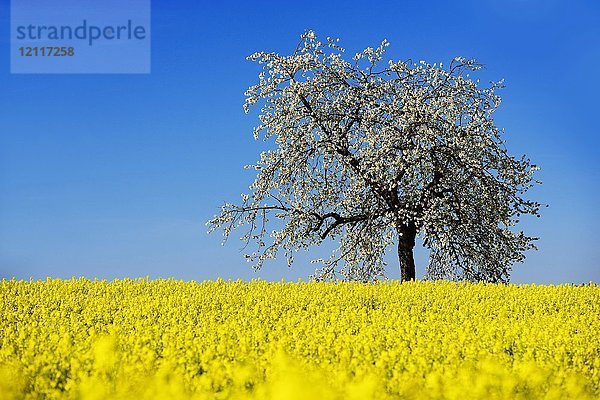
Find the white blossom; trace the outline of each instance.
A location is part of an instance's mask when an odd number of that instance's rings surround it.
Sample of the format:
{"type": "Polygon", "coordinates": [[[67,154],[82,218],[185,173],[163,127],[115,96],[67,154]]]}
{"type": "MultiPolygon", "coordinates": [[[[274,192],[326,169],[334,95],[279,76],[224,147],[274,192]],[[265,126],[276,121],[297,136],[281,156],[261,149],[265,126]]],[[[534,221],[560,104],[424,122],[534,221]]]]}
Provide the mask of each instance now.
{"type": "Polygon", "coordinates": [[[286,57],[273,52],[258,52],[248,57],[263,66],[258,82],[246,91],[245,112],[258,103],[261,107],[260,123],[254,131],[255,139],[274,140],[276,148],[262,153],[257,164],[247,167],[258,172],[249,195],[242,195],[242,205],[225,204],[221,212],[208,222],[212,230],[221,227],[227,239],[234,228],[247,227],[241,239],[258,247],[246,257],[258,268],[281,251],[292,266],[294,251],[318,245],[329,239],[339,244],[329,259],[314,260],[322,265],[314,278],[370,281],[384,276],[384,253],[394,243],[398,249],[402,279],[415,279],[413,249],[416,237],[421,237],[430,254],[427,277],[507,282],[512,264],[523,260],[525,251],[534,247],[533,238],[512,230],[521,214],[539,215],[540,204],[523,198],[524,194],[534,184],[533,173],[537,168],[526,157],[516,158],[508,154],[502,138],[504,132],[494,124],[493,114],[501,103],[496,91],[504,86],[502,81],[482,87],[467,74],[482,68],[476,61],[456,56],[446,69],[425,62],[397,61],[382,62],[388,43],[385,39],[377,48],[369,47],[348,61],[342,58],[344,50],[334,38],[321,43],[312,31],[306,31],[294,52],[286,57]],[[272,215],[276,217],[271,231],[267,230],[272,215]]]}

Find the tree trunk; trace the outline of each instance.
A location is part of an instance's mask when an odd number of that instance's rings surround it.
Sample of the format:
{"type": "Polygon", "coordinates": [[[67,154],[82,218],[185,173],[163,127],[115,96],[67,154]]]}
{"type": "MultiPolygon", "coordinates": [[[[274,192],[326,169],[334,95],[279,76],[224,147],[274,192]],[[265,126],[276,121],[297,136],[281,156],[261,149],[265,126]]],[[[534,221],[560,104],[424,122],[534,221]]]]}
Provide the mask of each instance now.
{"type": "Polygon", "coordinates": [[[415,243],[416,233],[416,228],[414,224],[410,223],[411,224],[399,226],[397,229],[398,237],[398,256],[400,267],[401,281],[403,282],[417,279],[416,278],[415,264],[414,262],[413,251],[415,243]]]}

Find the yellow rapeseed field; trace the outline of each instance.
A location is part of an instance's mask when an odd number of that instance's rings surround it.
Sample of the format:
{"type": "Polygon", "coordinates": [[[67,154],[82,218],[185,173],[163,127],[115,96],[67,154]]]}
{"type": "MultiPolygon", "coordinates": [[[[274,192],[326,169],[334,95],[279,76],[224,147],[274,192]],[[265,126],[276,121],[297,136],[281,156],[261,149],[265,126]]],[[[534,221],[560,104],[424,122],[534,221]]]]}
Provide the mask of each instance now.
{"type": "Polygon", "coordinates": [[[218,281],[198,283],[169,280],[132,280],[102,281],[49,279],[43,282],[7,280],[0,282],[0,399],[444,399],[600,399],[600,287],[595,285],[525,286],[439,282],[381,283],[306,283],[230,282],[218,281]]]}

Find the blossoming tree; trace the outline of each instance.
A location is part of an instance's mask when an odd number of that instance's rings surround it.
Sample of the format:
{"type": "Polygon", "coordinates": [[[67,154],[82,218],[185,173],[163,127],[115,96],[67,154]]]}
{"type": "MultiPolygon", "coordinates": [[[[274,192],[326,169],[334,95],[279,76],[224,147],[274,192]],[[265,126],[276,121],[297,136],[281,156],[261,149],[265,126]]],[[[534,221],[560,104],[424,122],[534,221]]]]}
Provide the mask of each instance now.
{"type": "Polygon", "coordinates": [[[539,215],[540,204],[524,198],[524,193],[536,183],[532,176],[537,167],[524,157],[516,158],[507,153],[501,130],[494,124],[493,115],[501,101],[496,92],[503,84],[495,81],[484,89],[467,74],[482,67],[474,61],[457,57],[445,69],[442,64],[382,61],[388,42],[384,40],[379,47],[366,49],[349,60],[343,58],[344,49],[333,38],[321,43],[312,31],[306,31],[293,54],[285,56],[272,52],[257,52],[248,58],[264,66],[257,83],[246,91],[245,111],[257,103],[261,106],[260,123],[254,130],[254,139],[274,140],[274,148],[262,153],[257,164],[246,167],[257,170],[256,179],[239,205],[225,203],[220,213],[207,223],[212,229],[223,228],[226,239],[236,227],[245,225],[249,228],[241,238],[248,244],[256,244],[256,250],[245,255],[258,268],[282,251],[291,266],[294,252],[331,240],[337,245],[329,258],[313,260],[321,265],[314,277],[321,279],[373,280],[385,275],[385,251],[396,245],[402,280],[415,279],[414,246],[418,236],[430,253],[427,277],[500,282],[508,281],[512,263],[523,261],[525,251],[532,248],[534,238],[514,230],[521,214],[539,215]]]}

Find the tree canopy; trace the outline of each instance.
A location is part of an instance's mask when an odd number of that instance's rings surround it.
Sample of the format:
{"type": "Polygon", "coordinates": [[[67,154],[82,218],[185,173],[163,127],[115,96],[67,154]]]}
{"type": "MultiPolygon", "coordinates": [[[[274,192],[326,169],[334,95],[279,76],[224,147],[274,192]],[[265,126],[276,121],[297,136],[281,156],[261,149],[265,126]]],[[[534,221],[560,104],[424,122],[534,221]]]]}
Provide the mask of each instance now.
{"type": "Polygon", "coordinates": [[[525,251],[532,249],[534,238],[514,229],[522,214],[539,215],[540,203],[526,199],[525,192],[538,182],[532,178],[536,168],[525,156],[517,158],[508,154],[503,137],[504,131],[496,126],[493,116],[502,101],[496,91],[504,86],[501,82],[491,82],[486,88],[468,75],[483,67],[474,60],[456,57],[447,66],[409,61],[383,61],[388,41],[375,48],[368,47],[347,61],[337,38],[320,42],[313,31],[306,31],[291,56],[271,52],[257,52],[248,58],[263,66],[258,83],[247,90],[244,108],[246,112],[254,105],[260,105],[260,124],[254,129],[254,137],[274,142],[274,148],[263,152],[257,164],[246,167],[256,170],[256,179],[239,204],[224,203],[220,213],[208,222],[211,230],[222,228],[226,238],[240,225],[249,228],[241,239],[257,248],[245,255],[258,268],[281,251],[291,266],[295,252],[331,240],[337,245],[329,258],[314,260],[322,265],[313,276],[318,279],[375,280],[385,275],[385,253],[393,246],[397,248],[402,280],[416,279],[413,251],[417,237],[430,252],[427,277],[499,282],[509,281],[512,263],[523,261],[525,251]]]}

